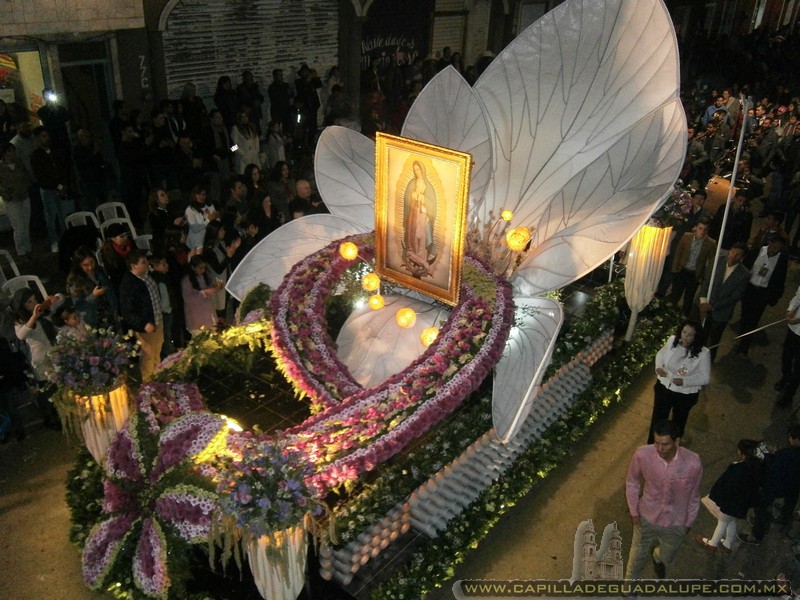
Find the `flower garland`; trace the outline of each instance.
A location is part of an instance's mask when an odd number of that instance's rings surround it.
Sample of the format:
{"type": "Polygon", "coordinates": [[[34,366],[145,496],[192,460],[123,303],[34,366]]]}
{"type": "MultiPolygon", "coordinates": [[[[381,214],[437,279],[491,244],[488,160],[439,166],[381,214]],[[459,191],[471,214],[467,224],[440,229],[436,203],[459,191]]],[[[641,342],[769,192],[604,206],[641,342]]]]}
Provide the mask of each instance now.
{"type": "MultiPolygon", "coordinates": [[[[362,388],[349,373],[347,368],[336,356],[334,342],[328,333],[324,316],[326,301],[333,293],[340,278],[353,263],[339,256],[338,250],[339,242],[333,242],[318,252],[309,255],[294,266],[270,299],[270,306],[273,316],[272,340],[274,356],[279,368],[296,387],[299,392],[309,397],[317,410],[338,404],[341,399],[359,392],[362,388]]],[[[356,236],[346,241],[362,242],[358,252],[366,261],[372,258],[372,249],[367,246],[365,236],[356,236]]]]}
{"type": "Polygon", "coordinates": [[[212,515],[217,506],[217,495],[212,483],[200,475],[196,463],[216,455],[222,449],[227,431],[224,417],[205,412],[191,412],[179,415],[180,406],[189,410],[200,401],[192,395],[192,386],[177,386],[160,401],[153,398],[164,390],[152,384],[140,395],[137,403],[142,411],[132,414],[126,429],[119,432],[110,446],[103,485],[104,490],[103,513],[108,517],[96,525],[89,534],[83,549],[83,578],[88,587],[98,591],[113,578],[112,573],[120,561],[132,560],[133,579],[136,587],[148,597],[166,598],[175,583],[171,575],[175,570],[175,561],[187,556],[180,546],[207,542],[212,515]],[[168,423],[162,430],[152,408],[165,407],[169,409],[160,421],[168,423]]]}
{"type": "Polygon", "coordinates": [[[682,180],[678,180],[674,185],[671,194],[661,206],[653,213],[648,221],[647,225],[661,228],[670,227],[674,227],[687,221],[692,210],[692,192],[691,188],[684,188],[682,180]]]}
{"type": "MultiPolygon", "coordinates": [[[[273,327],[273,350],[280,369],[305,393],[326,409],[288,432],[293,447],[307,454],[318,467],[311,481],[321,490],[331,489],[388,460],[413,440],[439,422],[477,388],[501,356],[513,319],[513,302],[510,285],[479,260],[467,257],[459,304],[455,306],[434,343],[406,369],[373,388],[365,389],[355,382],[336,356],[323,316],[324,302],[351,263],[338,254],[340,240],[306,258],[295,266],[272,297],[273,327]]],[[[359,255],[367,260],[372,257],[374,248],[371,236],[361,235],[345,239],[359,246],[359,255]]]]}

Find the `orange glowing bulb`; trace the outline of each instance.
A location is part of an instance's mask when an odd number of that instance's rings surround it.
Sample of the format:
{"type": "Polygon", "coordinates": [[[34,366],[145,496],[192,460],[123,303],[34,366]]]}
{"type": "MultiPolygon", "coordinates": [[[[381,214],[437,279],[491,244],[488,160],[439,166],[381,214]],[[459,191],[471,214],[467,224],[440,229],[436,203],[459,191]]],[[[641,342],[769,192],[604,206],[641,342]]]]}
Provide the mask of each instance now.
{"type": "Polygon", "coordinates": [[[519,252],[523,251],[531,239],[531,232],[529,228],[522,226],[507,231],[506,240],[508,246],[512,251],[519,252]]]}
{"type": "Polygon", "coordinates": [[[374,273],[369,273],[364,275],[361,280],[363,288],[367,291],[373,292],[379,289],[381,281],[379,276],[374,273]]]}
{"type": "Polygon", "coordinates": [[[439,329],[435,327],[428,327],[423,330],[420,336],[420,341],[425,347],[429,347],[436,339],[439,333],[439,329]]]}
{"type": "Polygon", "coordinates": [[[354,260],[358,255],[358,247],[354,243],[350,242],[345,242],[340,245],[339,250],[340,255],[347,260],[354,260]]]}
{"type": "Polygon", "coordinates": [[[403,308],[398,310],[396,314],[396,321],[399,326],[403,328],[409,328],[413,326],[416,320],[416,314],[412,309],[408,308],[403,308]]]}
{"type": "Polygon", "coordinates": [[[384,305],[384,298],[379,294],[374,294],[369,297],[368,302],[369,305],[372,310],[380,310],[384,305]]]}

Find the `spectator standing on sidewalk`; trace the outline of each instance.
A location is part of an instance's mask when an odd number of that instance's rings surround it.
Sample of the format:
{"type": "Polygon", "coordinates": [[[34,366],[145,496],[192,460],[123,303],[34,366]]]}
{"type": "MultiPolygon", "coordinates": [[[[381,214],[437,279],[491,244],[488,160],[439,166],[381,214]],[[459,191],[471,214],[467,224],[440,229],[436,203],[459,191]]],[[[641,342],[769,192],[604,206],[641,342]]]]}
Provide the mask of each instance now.
{"type": "Polygon", "coordinates": [[[737,533],[737,538],[744,543],[752,545],[757,545],[761,543],[769,527],[772,516],[773,504],[776,499],[783,498],[784,502],[778,520],[784,527],[788,527],[792,520],[800,491],[800,424],[794,424],[788,430],[788,446],[765,456],[766,473],[764,485],[761,489],[760,501],[754,512],[752,530],[750,534],[737,533]]]}
{"type": "Polygon", "coordinates": [[[30,234],[31,204],[29,196],[31,184],[31,179],[21,160],[17,157],[13,143],[6,143],[3,149],[0,165],[0,193],[5,201],[6,211],[13,230],[14,245],[18,258],[25,258],[31,253],[32,249],[30,234]]]}
{"type": "Polygon", "coordinates": [[[69,195],[70,173],[70,168],[68,160],[62,149],[52,145],[49,131],[42,126],[33,131],[39,142],[38,148],[31,153],[31,166],[35,179],[39,185],[48,235],[51,245],[51,252],[58,253],[58,247],[59,235],[66,230],[66,217],[75,210],[74,201],[69,195]]]}
{"type": "Polygon", "coordinates": [[[737,461],[731,464],[715,482],[708,495],[702,499],[703,503],[717,520],[717,525],[710,539],[699,534],[695,534],[695,540],[706,550],[713,553],[720,547],[726,552],[730,552],[736,535],[737,520],[746,518],[748,509],[759,504],[759,491],[763,477],[763,462],[758,456],[759,441],[743,439],[737,443],[737,461]]]}

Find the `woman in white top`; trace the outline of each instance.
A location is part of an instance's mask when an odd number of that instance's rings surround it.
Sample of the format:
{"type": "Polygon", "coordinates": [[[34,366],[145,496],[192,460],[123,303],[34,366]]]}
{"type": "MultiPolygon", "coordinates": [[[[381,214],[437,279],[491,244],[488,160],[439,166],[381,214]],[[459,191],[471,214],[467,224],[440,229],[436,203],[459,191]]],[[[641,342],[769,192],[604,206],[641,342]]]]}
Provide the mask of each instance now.
{"type": "Polygon", "coordinates": [[[653,427],[658,421],[671,418],[677,426],[682,437],[691,408],[697,403],[700,389],[710,382],[711,363],[709,350],[703,346],[704,340],[704,333],[699,323],[687,320],[681,323],[676,332],[656,354],[655,369],[658,379],[655,385],[655,395],[648,442],[653,443],[653,427]]]}
{"type": "Polygon", "coordinates": [[[238,112],[237,123],[231,128],[231,141],[237,148],[233,152],[234,164],[236,171],[240,175],[244,173],[245,167],[250,164],[261,164],[259,153],[260,147],[260,142],[257,129],[250,121],[249,113],[246,109],[238,112]]]}
{"type": "Polygon", "coordinates": [[[190,196],[190,201],[185,211],[185,218],[189,228],[187,236],[186,244],[189,249],[202,249],[206,228],[209,222],[217,218],[217,213],[213,204],[206,204],[207,191],[204,186],[198,185],[192,188],[190,196]]]}

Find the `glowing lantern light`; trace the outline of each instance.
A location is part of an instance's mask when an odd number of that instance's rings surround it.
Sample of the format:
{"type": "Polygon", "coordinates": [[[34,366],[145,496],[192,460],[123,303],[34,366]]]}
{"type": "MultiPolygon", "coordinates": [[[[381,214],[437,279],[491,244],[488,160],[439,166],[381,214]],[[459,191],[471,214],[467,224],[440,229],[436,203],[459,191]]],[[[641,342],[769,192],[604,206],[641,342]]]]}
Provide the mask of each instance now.
{"type": "Polygon", "coordinates": [[[373,273],[368,273],[361,278],[362,285],[365,290],[372,292],[377,290],[380,286],[380,278],[377,274],[373,273]]]}
{"type": "Polygon", "coordinates": [[[439,333],[439,329],[435,327],[428,327],[423,330],[420,336],[420,341],[425,347],[429,347],[436,339],[439,333]]]}
{"type": "Polygon", "coordinates": [[[339,250],[340,255],[347,260],[354,260],[358,255],[358,247],[354,243],[350,242],[345,242],[340,245],[339,250]]]}
{"type": "Polygon", "coordinates": [[[370,296],[368,302],[369,305],[372,310],[380,310],[384,305],[384,298],[379,294],[375,294],[370,296]]]}
{"type": "Polygon", "coordinates": [[[414,311],[410,308],[403,308],[398,310],[395,318],[398,325],[403,328],[409,328],[413,326],[416,321],[416,315],[414,311]]]}
{"type": "Polygon", "coordinates": [[[506,241],[509,248],[513,251],[518,252],[523,251],[531,239],[531,232],[529,228],[521,226],[508,231],[506,235],[506,241]]]}
{"type": "Polygon", "coordinates": [[[509,210],[505,209],[507,210],[503,210],[501,214],[501,218],[505,221],[510,221],[513,217],[513,212],[509,210]]]}

